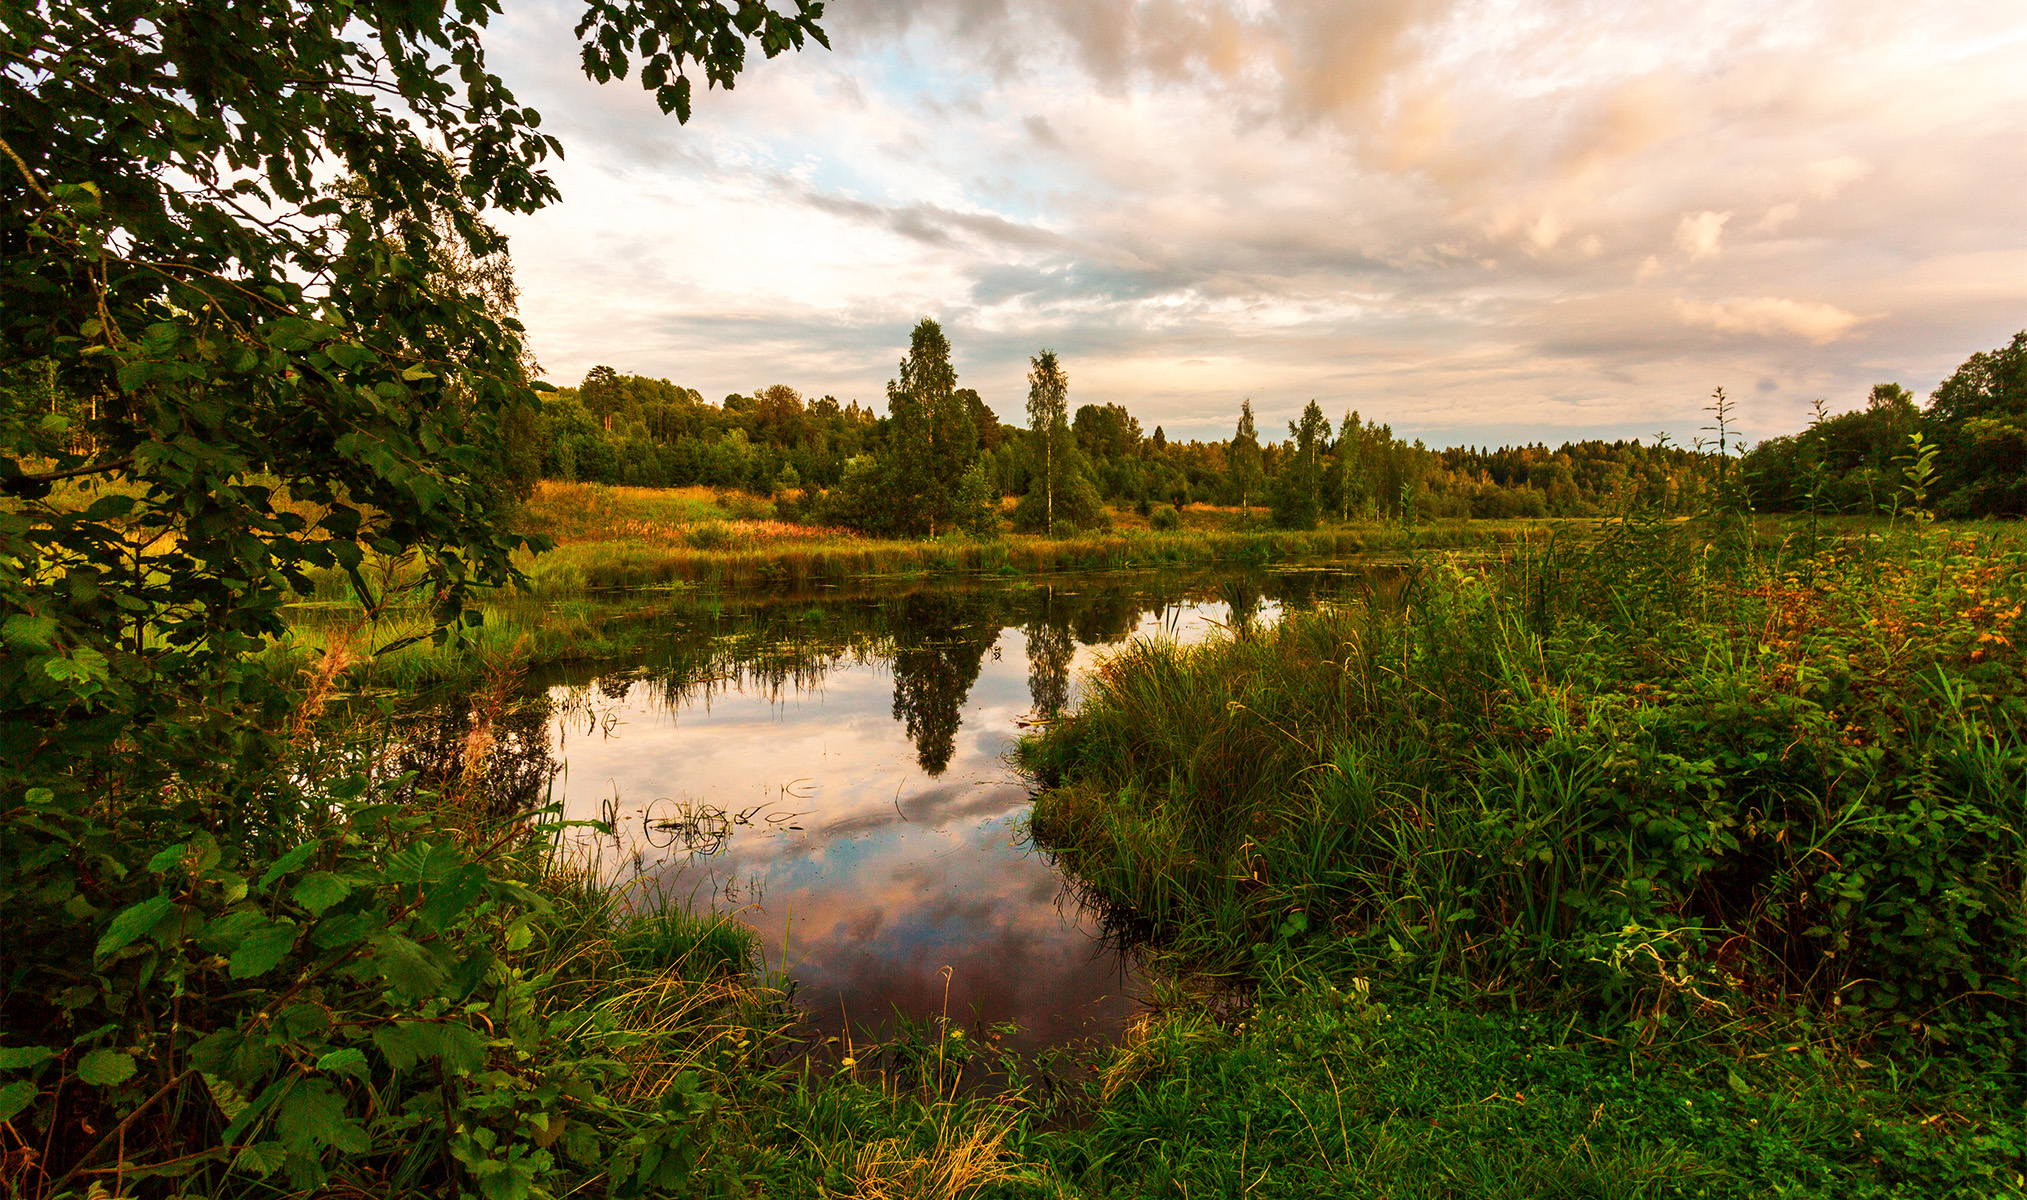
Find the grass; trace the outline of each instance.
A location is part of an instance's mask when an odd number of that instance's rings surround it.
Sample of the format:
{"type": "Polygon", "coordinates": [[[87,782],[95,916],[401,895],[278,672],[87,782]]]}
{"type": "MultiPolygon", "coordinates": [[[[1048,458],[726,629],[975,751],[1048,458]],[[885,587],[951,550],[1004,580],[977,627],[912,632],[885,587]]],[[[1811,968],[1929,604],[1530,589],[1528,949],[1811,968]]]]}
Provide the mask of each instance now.
{"type": "MultiPolygon", "coordinates": [[[[1155,1011],[1086,1074],[997,1059],[983,1033],[940,1021],[881,1046],[812,1044],[795,1032],[737,923],[675,907],[632,909],[561,864],[541,876],[566,925],[517,969],[548,972],[643,1040],[627,1061],[630,1096],[646,1105],[684,1085],[712,1096],[693,1185],[784,1196],[1191,1197],[1989,1196],[2027,1191],[2027,1091],[2021,1035],[2027,701],[2019,650],[2027,559],[2007,526],[1913,530],[1870,523],[1729,530],[1627,522],[1470,564],[1429,560],[1366,599],[1195,648],[1137,643],[1106,661],[1079,711],[1024,748],[1025,762],[1051,785],[1036,805],[1032,832],[1121,930],[1145,940],[1158,984],[1155,1011]],[[996,1090],[959,1086],[987,1067],[996,1090]]],[[[488,614],[493,648],[626,647],[624,621],[590,596],[488,614]]],[[[379,681],[426,681],[445,659],[421,650],[379,681]]],[[[690,564],[727,554],[670,544],[690,564]]]]}
{"type": "Polygon", "coordinates": [[[958,535],[934,540],[866,538],[844,531],[778,523],[760,501],[701,488],[651,489],[543,482],[525,508],[521,528],[553,538],[556,549],[522,562],[536,595],[563,595],[598,589],[688,584],[727,587],[793,587],[865,576],[922,573],[1038,574],[1058,571],[1289,560],[1400,550],[1415,545],[1431,548],[1510,544],[1543,534],[1544,523],[1519,521],[1446,522],[1414,528],[1377,521],[1311,531],[1278,531],[1259,527],[1237,510],[1192,506],[1176,531],[1155,531],[1129,509],[1113,513],[1111,530],[1053,538],[1018,534],[982,541],[958,535]]]}
{"type": "Polygon", "coordinates": [[[1239,1023],[1185,1013],[1119,1053],[1091,1130],[1052,1152],[1094,1194],[1679,1195],[1988,1195],[2021,1187],[2027,1151],[2027,969],[2027,663],[2027,559],[2015,529],[1883,530],[1812,542],[1801,529],[1688,528],[1632,522],[1480,564],[1431,563],[1400,592],[1194,648],[1140,643],[1102,666],[1080,711],[1023,746],[1025,761],[1051,785],[1034,806],[1032,832],[1119,928],[1147,941],[1158,970],[1208,981],[1239,1001],[1239,1023]]]}

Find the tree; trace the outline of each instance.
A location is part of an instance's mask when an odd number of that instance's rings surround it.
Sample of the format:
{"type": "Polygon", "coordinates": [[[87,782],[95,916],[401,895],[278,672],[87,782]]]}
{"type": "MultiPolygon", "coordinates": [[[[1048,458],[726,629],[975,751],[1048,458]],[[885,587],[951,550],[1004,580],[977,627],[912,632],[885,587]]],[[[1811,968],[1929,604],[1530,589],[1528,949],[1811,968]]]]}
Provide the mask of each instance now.
{"type": "Polygon", "coordinates": [[[1068,425],[1068,387],[1067,376],[1053,350],[1045,348],[1031,358],[1030,388],[1027,406],[1030,427],[1041,469],[1036,480],[1044,495],[1044,532],[1052,536],[1055,531],[1055,496],[1067,465],[1070,436],[1068,425]]]}
{"type": "Polygon", "coordinates": [[[899,364],[899,377],[888,384],[890,423],[889,494],[896,510],[896,521],[902,530],[935,535],[939,523],[948,528],[955,510],[955,496],[963,473],[977,456],[977,436],[958,390],[948,342],[935,320],[924,318],[912,332],[909,355],[899,364]]]}
{"type": "MultiPolygon", "coordinates": [[[[0,534],[0,608],[36,631],[0,674],[11,766],[94,753],[104,738],[67,736],[71,723],[113,710],[146,728],[168,713],[152,697],[206,688],[259,638],[280,634],[286,589],[309,590],[308,569],[337,566],[371,602],[376,595],[358,573],[367,553],[415,550],[446,622],[463,612],[472,589],[513,579],[510,555],[526,541],[499,528],[481,481],[511,415],[532,405],[518,324],[489,315],[484,293],[461,289],[445,270],[462,253],[484,260],[504,244],[479,218],[487,208],[527,213],[558,198],[541,162],[561,147],[485,65],[481,5],[358,6],[326,0],[12,5],[0,30],[0,289],[0,371],[47,361],[62,391],[100,399],[83,454],[9,404],[0,418],[0,484],[23,505],[0,534]],[[53,488],[122,480],[78,517],[46,502],[53,488]],[[334,176],[372,181],[364,200],[349,202],[318,182],[334,176]],[[314,529],[297,513],[304,506],[323,514],[314,529]]],[[[737,6],[594,4],[580,23],[586,70],[600,79],[625,74],[631,54],[664,107],[688,113],[687,66],[730,87],[752,36],[770,56],[820,34],[811,2],[784,16],[755,1],[737,6]]]]}
{"type": "Polygon", "coordinates": [[[1227,454],[1229,483],[1237,493],[1242,510],[1250,511],[1250,499],[1260,486],[1263,478],[1262,457],[1252,408],[1249,398],[1242,402],[1242,412],[1227,454]]]}
{"type": "Polygon", "coordinates": [[[1942,508],[1950,515],[2027,515],[2027,331],[2021,331],[2004,347],[1974,354],[1934,391],[1926,412],[1932,440],[1938,446],[1943,488],[1942,508]]]}
{"type": "MultiPolygon", "coordinates": [[[[541,163],[561,147],[487,67],[481,38],[490,0],[355,4],[336,0],[39,0],[0,11],[0,381],[35,376],[77,403],[51,414],[33,389],[0,386],[0,759],[6,929],[0,1026],[12,1031],[108,1021],[185,1090],[196,1077],[191,1057],[244,1030],[272,1030],[251,977],[277,968],[306,981],[327,966],[291,949],[301,927],[237,909],[208,934],[244,915],[288,939],[263,948],[258,972],[233,971],[235,1007],[199,1005],[200,970],[173,949],[221,910],[226,886],[194,879],[252,881],[303,833],[303,813],[328,815],[335,800],[281,767],[288,690],[255,653],[287,631],[282,605],[320,570],[342,571],[371,612],[389,598],[366,577],[374,560],[415,564],[442,638],[478,619],[473,592],[515,580],[512,556],[531,542],[502,528],[495,471],[513,421],[534,407],[520,327],[457,264],[496,259],[505,243],[484,221],[489,211],[530,212],[559,198],[541,163]],[[121,914],[153,911],[165,871],[190,877],[156,982],[177,970],[175,1008],[142,1006],[153,966],[121,997],[101,1002],[89,981],[121,914]],[[326,182],[368,180],[362,199],[326,182]]],[[[601,80],[625,74],[633,57],[661,105],[688,118],[691,69],[730,87],[752,38],[770,56],[821,36],[815,0],[780,15],[758,0],[669,4],[598,0],[579,23],[586,70],[601,80]]],[[[158,1099],[180,1119],[146,1122],[153,1163],[214,1159],[224,1121],[187,1103],[151,1070],[46,1101],[9,1086],[8,1121],[46,1131],[37,1166],[54,1185],[98,1176],[107,1137],[158,1099]]],[[[292,1192],[324,1191],[328,1141],[360,1134],[333,1084],[251,1042],[203,1068],[298,1132],[286,1150],[292,1192]]],[[[377,978],[375,967],[448,980],[456,944],[376,909],[377,931],[416,950],[404,967],[362,945],[340,951],[357,979],[377,978]]],[[[452,1113],[416,1159],[451,1161],[452,1113]]],[[[359,1067],[361,1087],[399,1104],[384,1067],[359,1067]]],[[[507,1127],[517,1171],[540,1149],[507,1127]]],[[[440,845],[432,880],[460,870],[457,851],[440,845]]],[[[525,1174],[484,1176],[537,1192],[550,1182],[525,1174]]],[[[480,1183],[439,1179],[414,1190],[479,1191],[480,1183]]],[[[361,830],[414,823],[389,810],[361,830]]],[[[364,862],[332,841],[330,864],[364,862]]],[[[180,1191],[159,1173],[144,1189],[180,1191]]]]}
{"type": "Polygon", "coordinates": [[[1321,482],[1320,456],[1323,443],[1330,433],[1330,425],[1313,399],[1306,405],[1299,422],[1289,422],[1289,431],[1294,444],[1292,458],[1278,474],[1274,505],[1274,522],[1282,528],[1310,529],[1315,527],[1319,514],[1318,494],[1321,482]]]}

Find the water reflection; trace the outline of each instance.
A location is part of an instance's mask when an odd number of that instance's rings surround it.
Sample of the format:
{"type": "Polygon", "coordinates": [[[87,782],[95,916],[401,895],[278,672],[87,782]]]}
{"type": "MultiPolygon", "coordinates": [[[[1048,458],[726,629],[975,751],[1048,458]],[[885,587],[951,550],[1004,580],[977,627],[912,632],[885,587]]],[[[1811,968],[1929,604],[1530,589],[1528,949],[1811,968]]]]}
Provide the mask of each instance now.
{"type": "MultiPolygon", "coordinates": [[[[1091,915],[1075,911],[1050,863],[1021,845],[1019,823],[1030,797],[1005,758],[1021,728],[1057,717],[1077,701],[1078,679],[1109,648],[1137,635],[1193,639],[1273,620],[1286,602],[1302,608],[1355,588],[1370,572],[1328,571],[1199,579],[1087,578],[1052,586],[969,584],[856,595],[835,592],[739,603],[688,600],[645,611],[647,649],[625,661],[557,668],[529,682],[529,697],[501,738],[496,803],[519,803],[552,785],[570,820],[610,820],[617,835],[580,844],[610,878],[630,881],[638,902],[717,906],[758,929],[771,963],[786,966],[813,1021],[827,1032],[879,1025],[892,1014],[1020,1024],[1028,1046],[1115,1034],[1136,1010],[1131,968],[1091,915]]],[[[452,749],[472,716],[447,704],[412,741],[418,759],[452,749]]]]}

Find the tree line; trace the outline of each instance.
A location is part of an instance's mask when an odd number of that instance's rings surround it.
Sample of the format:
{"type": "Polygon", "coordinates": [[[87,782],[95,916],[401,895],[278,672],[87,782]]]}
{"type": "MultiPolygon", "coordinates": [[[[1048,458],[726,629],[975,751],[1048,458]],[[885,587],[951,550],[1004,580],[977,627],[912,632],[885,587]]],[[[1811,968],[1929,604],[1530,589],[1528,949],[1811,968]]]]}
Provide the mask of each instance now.
{"type": "Polygon", "coordinates": [[[1951,517],[2019,517],[2027,514],[2027,330],[1999,349],[1973,354],[1918,407],[1912,394],[1895,382],[1875,385],[1862,409],[1831,415],[1820,402],[1807,430],[1762,442],[1745,455],[1744,470],[1756,504],[1766,510],[1859,513],[1893,512],[1907,502],[1913,480],[1933,475],[1924,488],[1939,514],[1951,517]]]}
{"type": "Polygon", "coordinates": [[[827,394],[811,399],[784,383],[710,403],[695,389],[598,365],[578,385],[545,396],[534,451],[523,455],[549,477],[641,486],[714,485],[774,498],[782,516],[879,534],[929,535],[961,527],[983,535],[998,529],[1006,498],[1017,498],[1008,517],[1021,532],[1081,530],[1109,524],[1108,506],[1136,508],[1159,526],[1193,503],[1255,509],[1283,528],[1312,528],[1322,521],[1590,516],[1637,504],[1683,512],[1708,494],[1714,482],[1711,456],[1696,448],[1629,440],[1434,450],[1352,410],[1334,424],[1312,400],[1283,440],[1263,439],[1250,400],[1243,401],[1231,438],[1174,441],[1118,404],[1070,406],[1068,369],[1051,349],[1032,356],[1025,425],[1005,424],[974,389],[959,386],[947,337],[936,320],[922,320],[888,390],[886,414],[827,394]]]}

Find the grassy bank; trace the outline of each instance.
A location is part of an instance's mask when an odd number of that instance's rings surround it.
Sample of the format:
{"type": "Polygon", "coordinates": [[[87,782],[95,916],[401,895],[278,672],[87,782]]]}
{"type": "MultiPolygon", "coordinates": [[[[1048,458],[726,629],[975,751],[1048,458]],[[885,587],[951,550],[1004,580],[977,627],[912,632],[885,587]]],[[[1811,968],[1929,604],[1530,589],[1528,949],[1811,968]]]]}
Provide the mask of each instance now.
{"type": "Polygon", "coordinates": [[[928,540],[871,539],[844,532],[772,521],[771,505],[731,493],[722,498],[705,489],[647,489],[544,482],[524,508],[522,529],[551,537],[557,548],[522,563],[536,594],[559,595],[594,589],[688,584],[722,587],[796,587],[863,576],[926,573],[1036,574],[1063,571],[1243,562],[1251,564],[1407,549],[1507,545],[1543,535],[1545,524],[1525,521],[1459,521],[1416,527],[1377,521],[1311,531],[1277,531],[1265,527],[1265,513],[1192,506],[1174,530],[1157,530],[1128,509],[1111,514],[1112,529],[1054,538],[1014,534],[983,541],[960,536],[928,540]]]}
{"type": "Polygon", "coordinates": [[[1992,1195],[2022,1187],[2027,1121],[2027,671],[2027,557],[2014,533],[1903,530],[1816,543],[1630,523],[1477,566],[1432,562],[1395,602],[1293,617],[1271,630],[1191,648],[1139,644],[1100,670],[1084,708],[1024,749],[1050,787],[1033,810],[1034,836],[1173,973],[1230,989],[1246,1015],[1220,1022],[1185,1005],[1146,1034],[1154,1068],[1114,1094],[1066,1163],[1120,1162],[1116,1195],[1169,1171],[1147,1194],[1638,1195],[1992,1195]]]}

